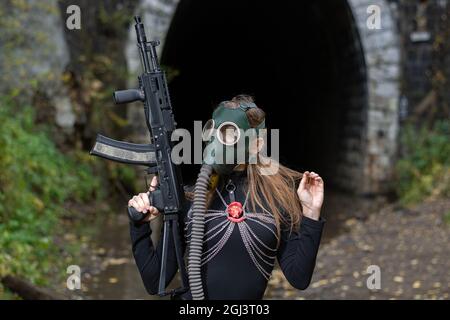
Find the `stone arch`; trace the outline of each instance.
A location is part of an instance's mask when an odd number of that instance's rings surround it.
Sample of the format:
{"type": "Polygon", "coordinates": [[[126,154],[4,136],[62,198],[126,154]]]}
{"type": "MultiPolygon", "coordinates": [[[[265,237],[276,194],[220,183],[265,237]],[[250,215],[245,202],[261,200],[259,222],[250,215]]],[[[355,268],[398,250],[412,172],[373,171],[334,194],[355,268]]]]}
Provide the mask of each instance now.
{"type": "MultiPolygon", "coordinates": [[[[153,37],[163,39],[162,62],[179,73],[169,84],[177,119],[182,127],[190,128],[193,120],[207,120],[215,102],[241,92],[255,94],[258,103],[268,112],[268,121],[272,128],[288,128],[285,137],[281,129],[282,150],[290,150],[282,161],[300,170],[307,169],[321,172],[331,185],[357,193],[378,193],[386,191],[396,149],[399,60],[399,51],[392,9],[386,1],[361,1],[357,0],[317,1],[309,4],[287,1],[270,7],[260,2],[239,0],[217,1],[181,0],[161,1],[142,1],[145,22],[153,37]],[[366,25],[367,7],[372,4],[378,4],[382,11],[382,30],[369,30],[366,25]]],[[[195,169],[187,177],[196,177],[195,169]]]]}
{"type": "Polygon", "coordinates": [[[360,37],[366,63],[368,90],[368,107],[366,131],[364,138],[365,154],[363,175],[365,179],[361,186],[364,193],[377,193],[389,191],[392,186],[391,180],[393,172],[392,170],[397,150],[398,120],[398,109],[400,93],[400,43],[398,31],[396,24],[396,7],[394,2],[365,0],[348,0],[354,16],[360,37]],[[381,29],[370,30],[367,26],[367,19],[368,15],[367,8],[371,5],[377,5],[381,11],[381,29]]]}

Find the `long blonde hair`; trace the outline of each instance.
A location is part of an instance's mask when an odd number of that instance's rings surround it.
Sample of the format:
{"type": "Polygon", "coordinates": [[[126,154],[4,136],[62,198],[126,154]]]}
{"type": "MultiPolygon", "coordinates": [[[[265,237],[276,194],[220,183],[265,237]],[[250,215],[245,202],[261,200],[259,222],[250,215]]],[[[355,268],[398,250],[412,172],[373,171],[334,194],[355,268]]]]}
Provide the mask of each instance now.
{"type": "MultiPolygon", "coordinates": [[[[288,168],[276,162],[278,169],[276,173],[271,175],[266,175],[262,173],[268,166],[274,164],[275,160],[271,159],[271,164],[259,154],[256,163],[246,165],[247,169],[247,181],[249,193],[249,201],[250,207],[254,212],[258,208],[272,214],[276,223],[278,236],[280,234],[282,226],[288,226],[291,231],[295,228],[298,228],[302,215],[302,206],[296,191],[297,182],[301,179],[303,174],[297,171],[288,168]]],[[[256,127],[265,120],[265,113],[261,108],[258,107],[249,109],[246,113],[249,123],[252,127],[256,127]]],[[[240,102],[254,102],[253,96],[245,95],[239,95],[234,97],[226,107],[233,108],[237,107],[240,102]]],[[[215,194],[215,187],[216,183],[213,183],[207,197],[207,208],[211,203],[215,194]]],[[[191,198],[192,194],[188,192],[187,197],[191,198]]]]}
{"type": "Polygon", "coordinates": [[[259,160],[257,164],[247,164],[247,172],[250,206],[252,211],[256,211],[258,207],[267,212],[273,215],[277,226],[277,230],[279,235],[282,226],[289,226],[291,231],[299,226],[302,214],[302,206],[296,191],[296,183],[302,178],[302,173],[296,171],[277,163],[278,168],[277,173],[270,175],[266,175],[261,173],[264,166],[259,160]]]}

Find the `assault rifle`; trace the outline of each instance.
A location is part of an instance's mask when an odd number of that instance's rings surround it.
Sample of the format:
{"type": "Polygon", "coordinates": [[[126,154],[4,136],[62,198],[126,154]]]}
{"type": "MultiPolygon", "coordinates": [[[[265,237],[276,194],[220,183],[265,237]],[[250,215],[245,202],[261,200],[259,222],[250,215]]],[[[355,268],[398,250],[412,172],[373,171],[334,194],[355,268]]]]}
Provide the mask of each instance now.
{"type": "MultiPolygon", "coordinates": [[[[187,291],[188,287],[185,275],[185,269],[180,240],[178,223],[179,213],[184,201],[184,191],[179,167],[172,162],[171,157],[172,146],[171,135],[176,128],[165,73],[161,70],[157,58],[156,48],[160,41],[147,41],[144,26],[139,16],[135,16],[135,27],[138,47],[144,72],[139,77],[139,88],[115,91],[113,97],[116,104],[128,103],[136,101],[143,102],[146,123],[153,141],[149,144],[137,144],[115,140],[99,134],[90,154],[114,161],[129,164],[146,166],[148,174],[157,174],[159,179],[159,185],[157,189],[149,194],[151,205],[155,207],[163,214],[164,226],[162,256],[158,295],[176,294],[187,291]],[[165,292],[167,254],[170,233],[173,237],[177,260],[183,282],[183,286],[170,292],[165,292]]],[[[137,223],[144,219],[145,215],[136,211],[133,207],[128,207],[128,212],[130,219],[137,223]]]]}

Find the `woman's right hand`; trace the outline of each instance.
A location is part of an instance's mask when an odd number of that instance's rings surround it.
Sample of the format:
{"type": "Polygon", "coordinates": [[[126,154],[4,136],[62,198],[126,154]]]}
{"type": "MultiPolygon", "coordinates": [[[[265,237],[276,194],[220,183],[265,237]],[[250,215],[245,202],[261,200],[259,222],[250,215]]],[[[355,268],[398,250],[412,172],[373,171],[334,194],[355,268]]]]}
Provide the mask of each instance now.
{"type": "Polygon", "coordinates": [[[128,205],[130,207],[132,207],[143,214],[147,214],[149,212],[148,216],[142,221],[145,222],[149,222],[157,217],[160,213],[157,208],[150,205],[149,197],[150,193],[156,189],[158,182],[157,176],[154,176],[150,184],[149,191],[146,193],[140,193],[137,195],[133,196],[133,198],[129,200],[128,205]]]}

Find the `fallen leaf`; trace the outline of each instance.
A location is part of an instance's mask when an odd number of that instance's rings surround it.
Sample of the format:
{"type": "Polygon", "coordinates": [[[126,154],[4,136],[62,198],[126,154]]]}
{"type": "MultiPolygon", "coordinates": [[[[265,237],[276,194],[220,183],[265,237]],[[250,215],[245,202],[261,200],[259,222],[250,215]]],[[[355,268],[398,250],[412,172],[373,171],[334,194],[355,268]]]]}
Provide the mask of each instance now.
{"type": "Polygon", "coordinates": [[[118,279],[114,277],[112,277],[108,279],[109,283],[114,284],[118,282],[118,279]]]}

